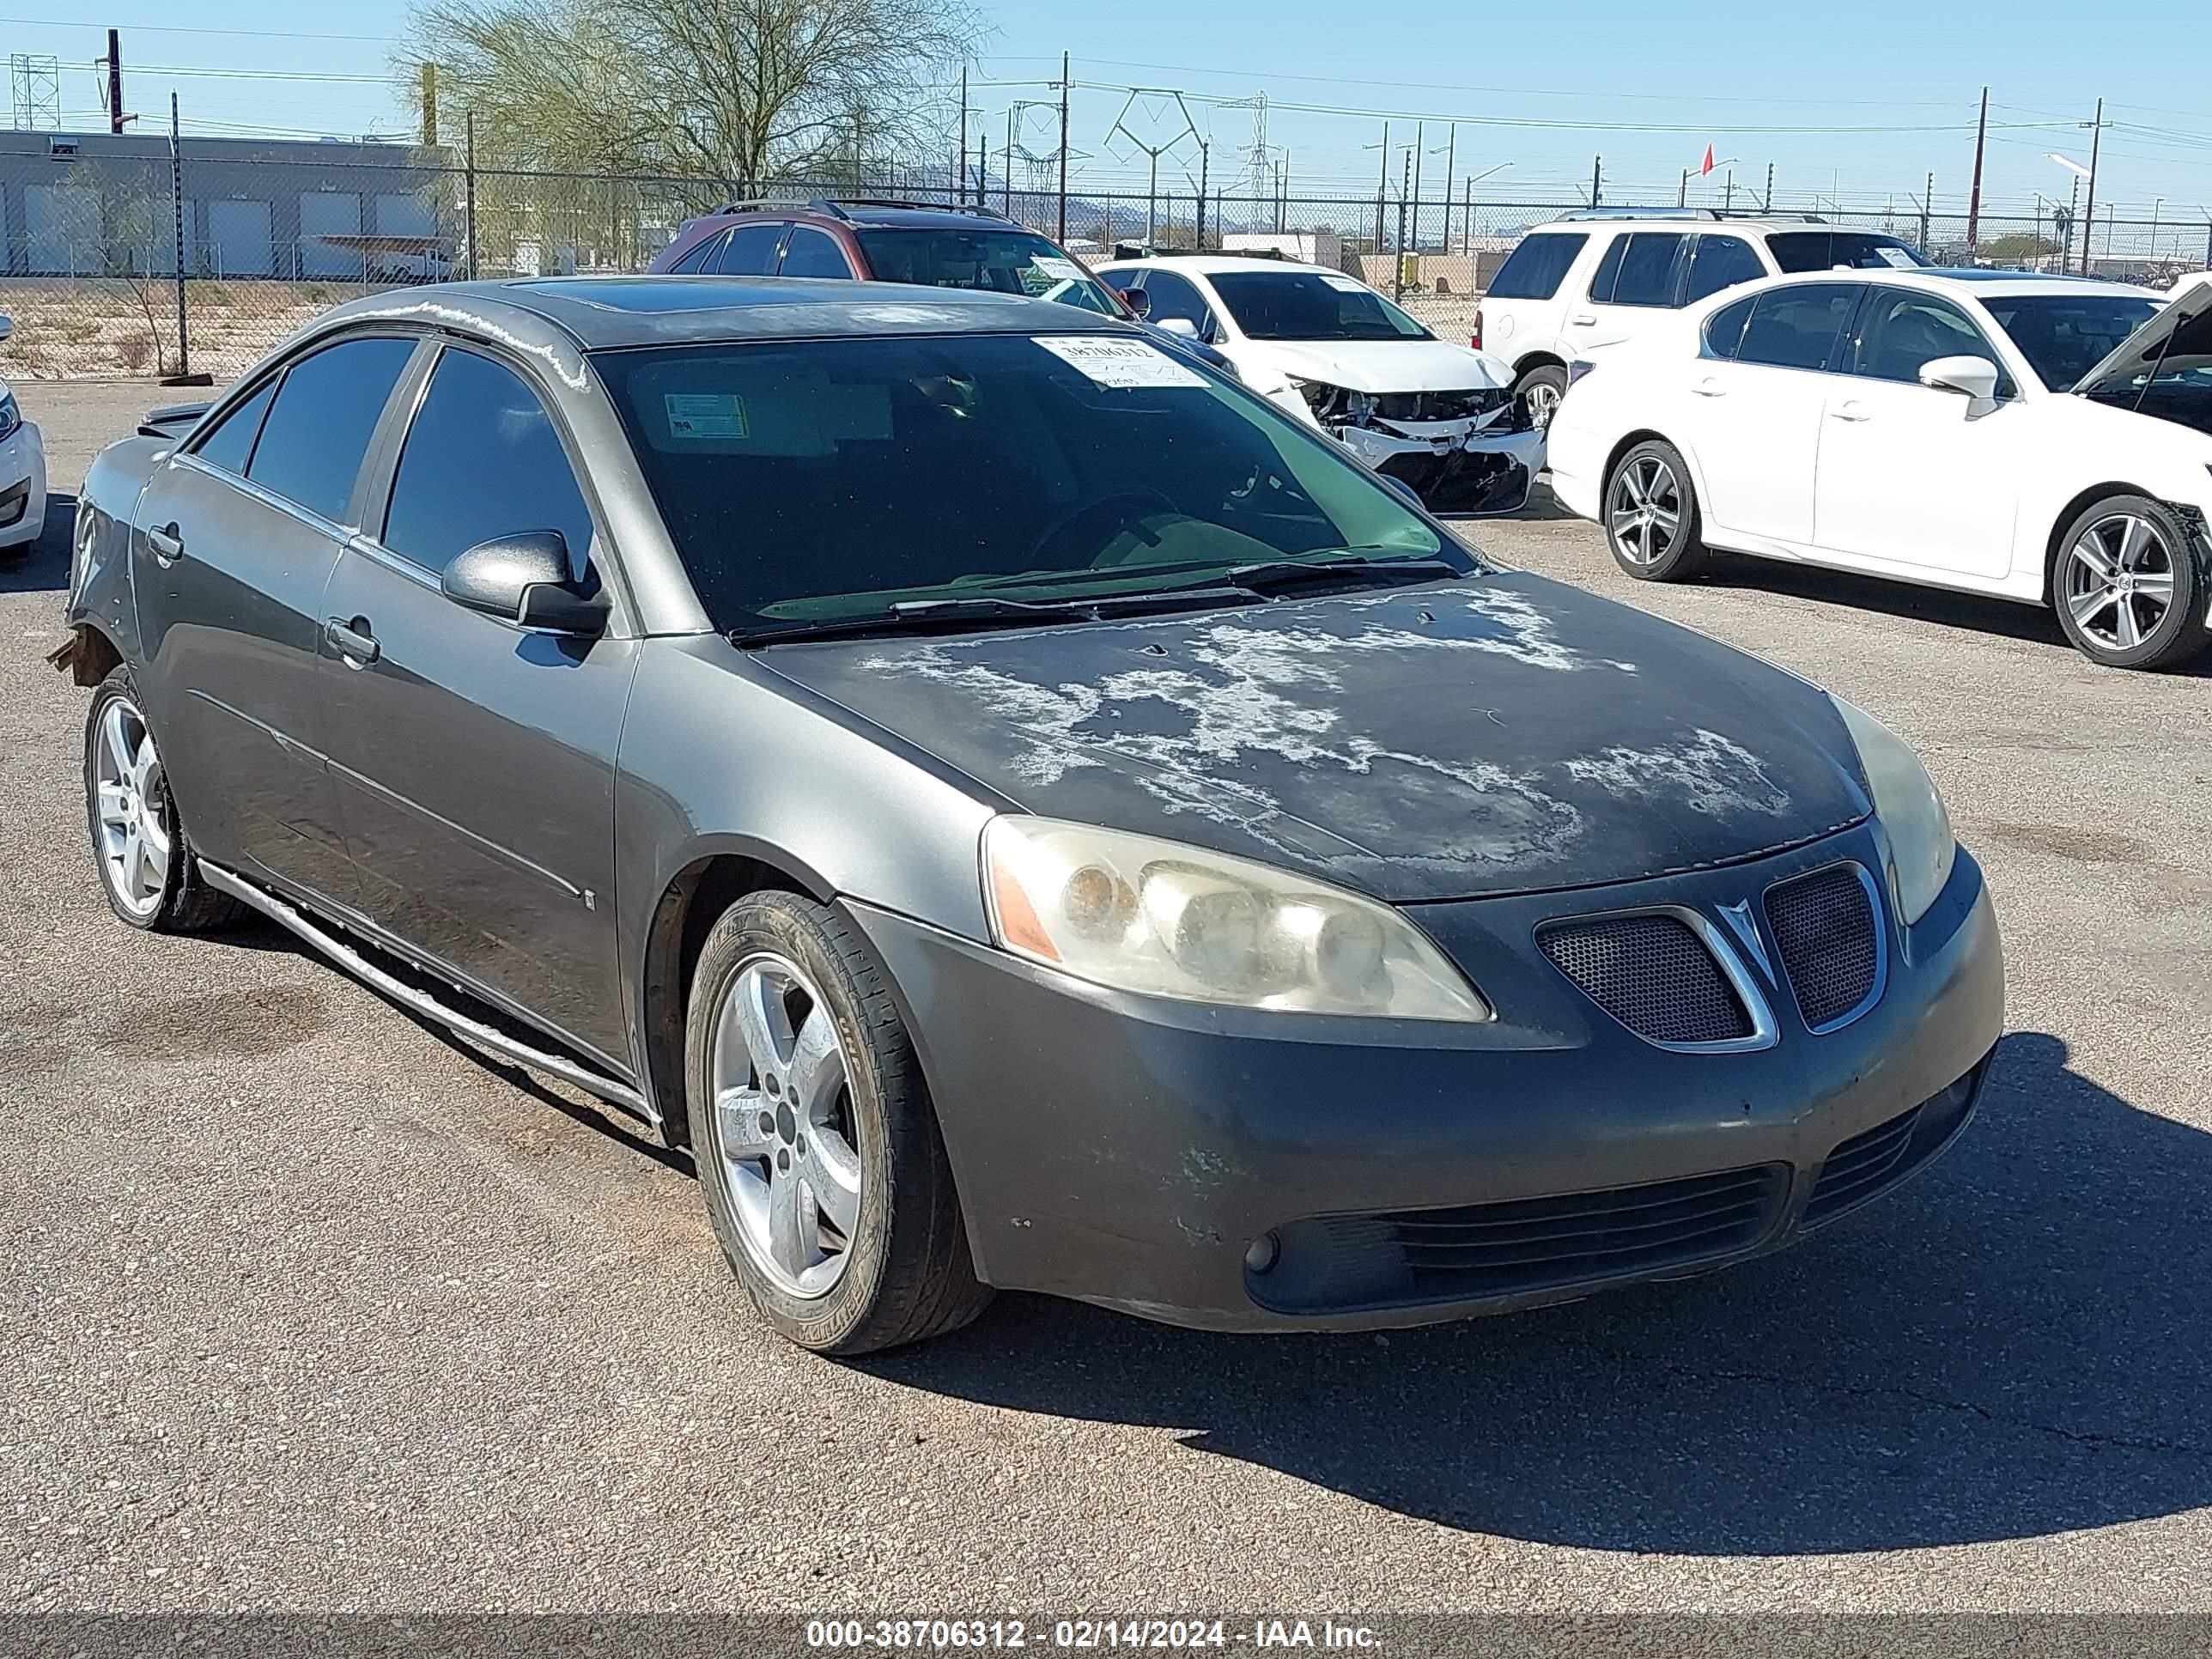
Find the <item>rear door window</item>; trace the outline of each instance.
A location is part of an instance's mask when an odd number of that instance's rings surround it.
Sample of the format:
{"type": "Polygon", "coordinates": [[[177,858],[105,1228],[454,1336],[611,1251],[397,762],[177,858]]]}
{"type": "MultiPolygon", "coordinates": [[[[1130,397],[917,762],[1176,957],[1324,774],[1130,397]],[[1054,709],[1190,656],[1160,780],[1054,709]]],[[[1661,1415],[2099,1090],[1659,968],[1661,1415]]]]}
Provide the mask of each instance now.
{"type": "Polygon", "coordinates": [[[1610,303],[1624,256],[1628,238],[1624,234],[1614,238],[1606,251],[1593,277],[1588,297],[1595,303],[1610,303]]]}
{"type": "Polygon", "coordinates": [[[776,249],[786,227],[781,222],[744,224],[733,229],[724,238],[713,269],[720,275],[769,275],[775,270],[776,249]]]}
{"type": "Polygon", "coordinates": [[[1708,354],[1717,358],[1732,359],[1737,356],[1747,325],[1756,301],[1755,296],[1737,301],[1714,312],[1705,325],[1704,336],[1708,354]]]}
{"type": "Polygon", "coordinates": [[[278,382],[274,377],[254,393],[226,414],[192,452],[206,463],[235,475],[244,476],[258,436],[278,382]]]}
{"type": "Polygon", "coordinates": [[[413,339],[387,337],[351,339],[319,350],[293,363],[286,372],[254,446],[246,476],[255,483],[335,523],[346,524],[356,476],[391,392],[416,348],[413,339]]]}
{"type": "Polygon", "coordinates": [[[780,265],[784,276],[851,279],[854,274],[845,255],[834,238],[822,231],[805,225],[793,226],[780,265]]]}
{"type": "Polygon", "coordinates": [[[1738,284],[1757,279],[1768,274],[1751,245],[1739,237],[1706,234],[1698,236],[1686,276],[1683,299],[1685,305],[1738,284]]]}
{"type": "Polygon", "coordinates": [[[1495,273],[1485,296],[1492,299],[1552,300],[1589,238],[1585,234],[1529,234],[1516,246],[1495,273]]]}
{"type": "Polygon", "coordinates": [[[1609,304],[1662,308],[1674,304],[1675,264],[1686,237],[1678,233],[1634,233],[1625,239],[1626,246],[1609,304]]]}
{"type": "Polygon", "coordinates": [[[696,274],[710,270],[727,234],[723,237],[710,236],[703,238],[670,265],[669,274],[696,274]]]}
{"type": "Polygon", "coordinates": [[[1864,289],[1857,283],[1808,283],[1771,289],[1757,295],[1736,356],[1739,362],[1808,370],[1828,368],[1864,289]]]}

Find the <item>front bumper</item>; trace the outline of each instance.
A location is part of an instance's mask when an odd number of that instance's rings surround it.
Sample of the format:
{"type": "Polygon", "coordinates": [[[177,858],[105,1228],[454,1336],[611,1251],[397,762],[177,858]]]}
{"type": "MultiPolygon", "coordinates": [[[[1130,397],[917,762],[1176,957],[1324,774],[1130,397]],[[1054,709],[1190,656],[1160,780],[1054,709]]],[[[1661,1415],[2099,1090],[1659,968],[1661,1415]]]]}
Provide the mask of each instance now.
{"type": "Polygon", "coordinates": [[[41,434],[34,423],[26,421],[0,445],[0,548],[16,548],[35,544],[43,533],[47,500],[46,468],[41,434]]]}
{"type": "Polygon", "coordinates": [[[2002,1022],[2002,969],[1996,923],[1978,865],[1962,850],[1944,895],[1911,929],[1883,917],[1890,961],[1881,1000],[1845,1027],[1814,1036],[1779,989],[1776,1040],[1757,1052],[1692,1054],[1649,1045],[1589,1003],[1534,948],[1536,925],[1556,917],[1662,902],[1709,915],[1844,857],[1884,869],[1880,826],[1875,823],[1746,865],[1587,892],[1502,897],[1409,908],[1498,1008],[1498,1020],[1480,1025],[1335,1019],[1212,1007],[1103,991],[906,919],[855,904],[850,908],[889,970],[927,1077],[957,1180],[978,1273],[991,1285],[1068,1296],[1174,1323],[1225,1330],[1332,1329],[1413,1324],[1566,1300],[1613,1285],[1705,1271],[1774,1249],[1922,1166],[1966,1121],[2002,1022]],[[1731,1184],[1739,1225],[1686,1249],[1559,1263],[1469,1295],[1410,1266],[1403,1212],[1454,1224],[1471,1206],[1529,1206],[1487,1215],[1543,1237],[1545,1215],[1570,1198],[1697,1207],[1715,1181],[1731,1184]],[[1248,1267],[1247,1250],[1272,1237],[1280,1254],[1265,1273],[1248,1267]]]}
{"type": "Polygon", "coordinates": [[[1546,434],[1534,429],[1502,431],[1478,428],[1470,422],[1392,422],[1364,427],[1344,426],[1332,428],[1333,434],[1367,467],[1410,485],[1433,511],[1489,515],[1514,512],[1525,505],[1536,475],[1544,466],[1546,434]]]}

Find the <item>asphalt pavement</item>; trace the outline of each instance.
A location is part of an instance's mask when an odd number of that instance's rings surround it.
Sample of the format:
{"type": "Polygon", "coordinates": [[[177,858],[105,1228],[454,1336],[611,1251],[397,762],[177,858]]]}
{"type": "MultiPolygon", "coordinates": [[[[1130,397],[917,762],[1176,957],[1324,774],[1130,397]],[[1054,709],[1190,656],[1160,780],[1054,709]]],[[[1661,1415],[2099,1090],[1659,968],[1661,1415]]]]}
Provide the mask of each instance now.
{"type": "Polygon", "coordinates": [[[1745,561],[1680,589],[1631,584],[1589,526],[1542,511],[1470,532],[1498,556],[1646,607],[1765,655],[1857,700],[1919,746],[1994,886],[2009,952],[2009,1027],[1979,1118],[1949,1156],[1899,1194],[1790,1252],[1729,1273],[1513,1317],[1377,1337],[1204,1336],[1042,1298],[1003,1296],[975,1327],[939,1343],[848,1366],[799,1353],[757,1323],[726,1273],[687,1168],[588,1103],[445,1040],[258,924],[212,941],[141,935],[108,915],[86,848],[79,749],[87,698],[40,660],[57,641],[72,495],[94,449],[171,394],[148,386],[26,384],[15,392],[48,434],[57,500],[39,556],[0,574],[0,1609],[757,1610],[813,1614],[1243,1611],[2212,1609],[2212,678],[2096,670],[2038,611],[1745,561]]]}

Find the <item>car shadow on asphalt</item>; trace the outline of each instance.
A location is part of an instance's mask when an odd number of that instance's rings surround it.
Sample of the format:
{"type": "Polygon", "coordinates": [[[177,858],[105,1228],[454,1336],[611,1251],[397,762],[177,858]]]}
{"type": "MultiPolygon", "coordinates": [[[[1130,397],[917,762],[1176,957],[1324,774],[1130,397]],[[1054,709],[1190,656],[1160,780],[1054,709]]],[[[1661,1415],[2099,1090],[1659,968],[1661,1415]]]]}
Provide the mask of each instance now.
{"type": "Polygon", "coordinates": [[[965,1333],[861,1363],[885,1380],[1009,1409],[1174,1430],[1185,1448],[1276,1470],[1403,1514],[1462,1529],[1552,1544],[1632,1553],[1790,1555],[1920,1547],[2048,1534],[2174,1514],[2212,1504],[2212,1136],[2134,1107],[2071,1068],[2057,1036],[2022,1033],[2002,1044],[1977,1120],[1950,1153],[1914,1182],[1784,1254],[1705,1278],[1628,1290],[1536,1313],[1376,1335],[1231,1337],[1176,1330],[1047,1297],[1004,1297],[965,1333]]]}
{"type": "Polygon", "coordinates": [[[70,544],[77,498],[69,494],[49,494],[42,534],[27,556],[0,553],[0,593],[64,591],[70,583],[70,544]]]}
{"type": "MultiPolygon", "coordinates": [[[[2070,653],[2075,649],[2051,609],[1844,571],[1719,552],[1701,581],[1702,586],[1772,593],[2052,647],[2070,653]]],[[[2212,678],[2212,651],[2172,672],[2185,677],[2212,678]]]]}

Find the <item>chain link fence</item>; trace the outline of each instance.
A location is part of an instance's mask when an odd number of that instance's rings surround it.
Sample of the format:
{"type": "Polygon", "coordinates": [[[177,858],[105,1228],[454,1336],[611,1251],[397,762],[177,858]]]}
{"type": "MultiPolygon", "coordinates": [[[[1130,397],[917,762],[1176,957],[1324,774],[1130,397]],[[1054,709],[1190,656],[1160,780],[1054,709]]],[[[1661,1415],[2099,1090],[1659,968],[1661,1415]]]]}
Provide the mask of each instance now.
{"type": "MultiPolygon", "coordinates": [[[[744,194],[791,198],[863,195],[943,204],[962,195],[952,167],[741,188],[737,181],[622,173],[562,173],[471,167],[447,151],[393,144],[259,144],[240,155],[212,156],[136,140],[136,153],[82,153],[46,134],[0,134],[0,307],[15,325],[0,354],[0,373],[24,379],[237,374],[320,310],[364,292],[456,278],[643,271],[685,220],[744,194]]],[[[1524,231],[1577,204],[1404,199],[1393,193],[1334,198],[1013,189],[996,179],[963,192],[1097,261],[1127,246],[1267,247],[1358,275],[1446,337],[1466,336],[1484,287],[1524,231]]],[[[2212,265],[2212,231],[2185,224],[2100,219],[2089,234],[2092,270],[2138,282],[2212,265]]],[[[1973,248],[1983,262],[2037,269],[2079,268],[2081,236],[2042,220],[1984,215],[1973,248]]],[[[1964,216],[1825,210],[1828,222],[1895,233],[1948,264],[1971,258],[1964,216]]]]}

